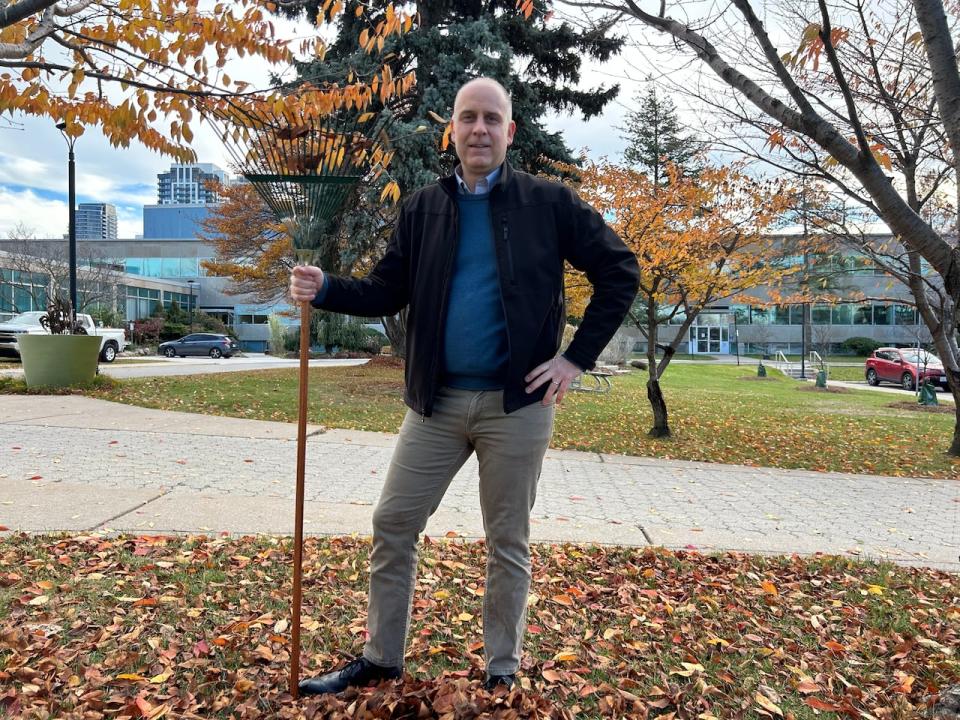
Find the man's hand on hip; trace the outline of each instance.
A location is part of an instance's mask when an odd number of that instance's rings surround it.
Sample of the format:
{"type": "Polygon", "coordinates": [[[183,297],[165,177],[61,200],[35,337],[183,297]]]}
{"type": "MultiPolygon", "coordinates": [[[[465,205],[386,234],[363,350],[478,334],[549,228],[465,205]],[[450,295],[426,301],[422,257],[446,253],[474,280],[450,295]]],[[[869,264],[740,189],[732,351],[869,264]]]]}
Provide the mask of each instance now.
{"type": "Polygon", "coordinates": [[[582,370],[562,356],[559,355],[538,366],[524,378],[527,383],[526,392],[530,394],[545,383],[550,384],[542,401],[543,405],[549,405],[555,400],[556,404],[560,404],[567,391],[572,380],[581,374],[582,370]]]}
{"type": "Polygon", "coordinates": [[[310,266],[295,266],[291,271],[289,294],[292,300],[299,303],[312,301],[323,286],[324,280],[324,275],[320,267],[310,266]]]}

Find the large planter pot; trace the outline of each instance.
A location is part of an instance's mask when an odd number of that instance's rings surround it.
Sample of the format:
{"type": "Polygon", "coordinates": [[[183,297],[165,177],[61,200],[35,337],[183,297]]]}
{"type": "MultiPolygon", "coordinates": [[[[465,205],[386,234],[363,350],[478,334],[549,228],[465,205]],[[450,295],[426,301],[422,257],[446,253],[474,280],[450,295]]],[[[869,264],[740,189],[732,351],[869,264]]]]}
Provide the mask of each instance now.
{"type": "Polygon", "coordinates": [[[100,336],[77,335],[24,334],[19,336],[17,340],[27,387],[45,386],[60,387],[92,381],[96,374],[100,343],[100,336]]]}

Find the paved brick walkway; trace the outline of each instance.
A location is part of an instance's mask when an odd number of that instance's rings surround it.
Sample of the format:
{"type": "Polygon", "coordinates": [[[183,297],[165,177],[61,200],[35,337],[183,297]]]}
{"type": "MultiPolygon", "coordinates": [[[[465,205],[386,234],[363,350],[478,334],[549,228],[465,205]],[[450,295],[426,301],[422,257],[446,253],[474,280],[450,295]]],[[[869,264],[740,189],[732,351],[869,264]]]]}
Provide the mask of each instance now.
{"type": "MultiPolygon", "coordinates": [[[[80,397],[0,396],[0,525],[27,530],[104,530],[150,532],[292,532],[296,442],[294,425],[148,410],[80,397]]],[[[534,515],[533,537],[538,540],[657,545],[777,553],[824,551],[960,570],[960,481],[834,474],[550,450],[546,458],[534,515]]],[[[312,428],[307,451],[307,532],[369,534],[371,506],[376,501],[395,440],[393,435],[312,428]]],[[[477,464],[471,459],[457,477],[427,529],[428,534],[483,535],[477,497],[477,464]]]]}

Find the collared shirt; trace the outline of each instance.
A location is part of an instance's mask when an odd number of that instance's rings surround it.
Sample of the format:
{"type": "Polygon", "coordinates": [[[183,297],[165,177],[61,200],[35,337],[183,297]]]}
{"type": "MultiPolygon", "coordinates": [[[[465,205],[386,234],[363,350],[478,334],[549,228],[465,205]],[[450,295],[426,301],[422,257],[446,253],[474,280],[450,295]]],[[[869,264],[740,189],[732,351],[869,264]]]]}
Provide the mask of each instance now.
{"type": "Polygon", "coordinates": [[[465,194],[488,194],[497,181],[501,173],[502,166],[499,166],[484,178],[479,179],[476,183],[475,189],[471,191],[461,175],[459,166],[455,170],[455,175],[460,193],[465,194]]]}

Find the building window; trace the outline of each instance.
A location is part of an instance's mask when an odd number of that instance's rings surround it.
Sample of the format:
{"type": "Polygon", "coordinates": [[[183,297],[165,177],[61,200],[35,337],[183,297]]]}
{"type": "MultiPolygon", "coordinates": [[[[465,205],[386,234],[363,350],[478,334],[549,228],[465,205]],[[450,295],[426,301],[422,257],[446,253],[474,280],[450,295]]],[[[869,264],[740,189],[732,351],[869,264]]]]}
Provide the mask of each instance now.
{"type": "Polygon", "coordinates": [[[906,305],[899,304],[894,306],[895,325],[914,326],[918,324],[918,312],[914,307],[906,305]]]}
{"type": "Polygon", "coordinates": [[[868,325],[872,324],[872,305],[859,305],[854,308],[853,319],[853,325],[868,325]]]}
{"type": "Polygon", "coordinates": [[[853,325],[853,306],[846,304],[840,304],[842,305],[837,305],[832,308],[832,325],[853,325]]]}
{"type": "Polygon", "coordinates": [[[200,273],[199,262],[199,258],[180,258],[180,277],[198,277],[200,273]]]}
{"type": "Polygon", "coordinates": [[[750,306],[749,313],[748,323],[751,324],[765,325],[771,323],[772,309],[756,306],[750,306]]]}
{"type": "Polygon", "coordinates": [[[893,305],[878,305],[873,305],[873,323],[876,325],[889,325],[893,324],[893,305]]]}
{"type": "Polygon", "coordinates": [[[161,262],[161,258],[144,258],[142,267],[144,276],[149,277],[160,277],[162,268],[161,262]]]}
{"type": "Polygon", "coordinates": [[[250,324],[257,325],[268,324],[269,315],[248,314],[238,316],[238,324],[250,324]]]}
{"type": "Polygon", "coordinates": [[[161,258],[161,277],[180,277],[180,263],[179,258],[161,258]]]}
{"type": "Polygon", "coordinates": [[[180,293],[168,291],[163,291],[163,304],[168,310],[175,301],[182,310],[189,310],[190,306],[191,298],[189,294],[180,293]]]}
{"type": "Polygon", "coordinates": [[[812,323],[816,325],[831,325],[831,308],[829,305],[821,304],[817,304],[813,306],[811,313],[812,323]]]}
{"type": "Polygon", "coordinates": [[[773,308],[773,313],[772,324],[777,325],[790,325],[790,306],[778,305],[773,308]]]}

